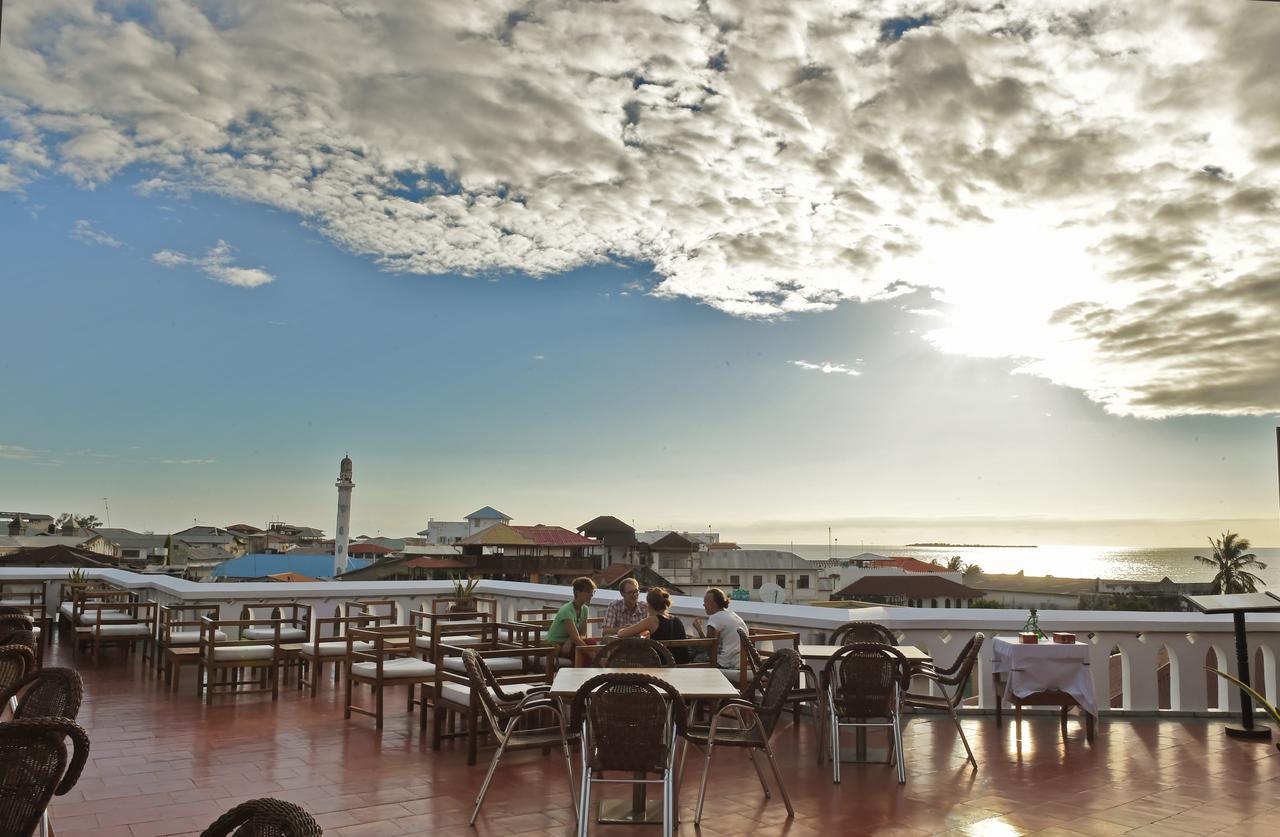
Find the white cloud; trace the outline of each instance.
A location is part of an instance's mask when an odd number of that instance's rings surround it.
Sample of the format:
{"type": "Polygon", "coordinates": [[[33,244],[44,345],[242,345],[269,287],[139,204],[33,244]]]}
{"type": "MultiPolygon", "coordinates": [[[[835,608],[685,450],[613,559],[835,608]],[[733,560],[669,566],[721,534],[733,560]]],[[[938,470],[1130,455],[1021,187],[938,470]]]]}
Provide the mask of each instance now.
{"type": "Polygon", "coordinates": [[[189,466],[190,465],[207,465],[216,463],[216,459],[203,459],[193,458],[191,459],[163,459],[157,460],[163,464],[168,464],[189,466]]]}
{"type": "Polygon", "coordinates": [[[23,460],[31,460],[36,459],[41,452],[30,449],[20,445],[0,444],[0,460],[10,460],[14,461],[23,460]]]}
{"type": "MultiPolygon", "coordinates": [[[[20,189],[34,178],[60,173],[89,188],[132,166],[145,173],[144,194],[204,190],[294,213],[339,245],[398,272],[541,275],[614,260],[650,263],[660,281],[647,292],[697,299],[739,317],[792,314],[928,288],[934,300],[926,339],[943,352],[1014,359],[1021,371],[1074,387],[1120,414],[1269,413],[1280,407],[1280,242],[1270,232],[1280,205],[1280,109],[1275,108],[1273,56],[1280,20],[1271,4],[1178,2],[873,0],[658,0],[644,4],[508,0],[423,4],[242,2],[210,16],[193,0],[117,5],[51,0],[8,9],[0,61],[0,189],[20,189]],[[898,36],[889,20],[905,16],[932,21],[898,36]],[[1244,298],[1256,307],[1232,309],[1225,300],[1244,298]]],[[[198,265],[218,281],[251,286],[271,279],[265,271],[163,251],[172,264],[198,265]]]]}
{"type": "Polygon", "coordinates": [[[253,288],[275,281],[275,276],[260,268],[243,268],[233,265],[233,249],[226,241],[220,241],[202,256],[194,257],[177,251],[165,249],[152,254],[152,261],[165,267],[195,266],[216,281],[240,287],[253,288]]]}
{"type": "Polygon", "coordinates": [[[124,243],[105,233],[94,229],[91,223],[87,220],[82,219],[76,221],[70,234],[75,239],[86,244],[118,248],[124,246],[124,243]]]}
{"type": "Polygon", "coordinates": [[[828,362],[818,363],[813,363],[802,360],[793,360],[787,362],[804,370],[819,371],[825,374],[841,374],[851,376],[857,376],[861,374],[858,370],[845,364],[828,362]]]}

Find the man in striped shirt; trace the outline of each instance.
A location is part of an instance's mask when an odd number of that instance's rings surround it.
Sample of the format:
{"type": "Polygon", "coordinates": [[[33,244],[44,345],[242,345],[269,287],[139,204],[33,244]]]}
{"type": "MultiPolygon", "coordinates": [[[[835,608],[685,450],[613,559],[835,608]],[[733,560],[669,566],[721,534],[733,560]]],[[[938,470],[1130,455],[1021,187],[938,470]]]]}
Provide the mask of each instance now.
{"type": "Polygon", "coordinates": [[[649,614],[647,605],[639,601],[639,583],[634,578],[626,578],[618,585],[622,597],[609,605],[603,618],[602,633],[607,636],[617,634],[620,629],[630,626],[646,619],[649,614]]]}

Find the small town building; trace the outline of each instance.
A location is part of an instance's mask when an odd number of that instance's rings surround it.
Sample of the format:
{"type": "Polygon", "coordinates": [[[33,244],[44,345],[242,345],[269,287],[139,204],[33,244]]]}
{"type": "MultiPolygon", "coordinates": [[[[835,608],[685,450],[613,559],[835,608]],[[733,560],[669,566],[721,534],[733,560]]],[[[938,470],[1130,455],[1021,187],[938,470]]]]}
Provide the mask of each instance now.
{"type": "Polygon", "coordinates": [[[981,592],[937,574],[929,573],[906,573],[899,575],[866,575],[835,593],[832,598],[836,600],[866,602],[886,605],[916,607],[966,607],[969,601],[983,596],[981,592]]]}

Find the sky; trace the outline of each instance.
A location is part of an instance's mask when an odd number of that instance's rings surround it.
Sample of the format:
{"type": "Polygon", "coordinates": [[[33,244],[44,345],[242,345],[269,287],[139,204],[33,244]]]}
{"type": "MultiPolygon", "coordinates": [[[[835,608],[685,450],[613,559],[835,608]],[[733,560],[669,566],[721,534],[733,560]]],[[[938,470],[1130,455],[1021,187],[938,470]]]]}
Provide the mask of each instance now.
{"type": "Polygon", "coordinates": [[[649,528],[712,529],[741,542],[825,542],[829,525],[844,542],[946,541],[1191,546],[1230,528],[1263,545],[1280,545],[1275,429],[1280,417],[1280,67],[1280,5],[1260,3],[818,2],[249,2],[6,2],[0,44],[0,263],[10,363],[0,419],[0,510],[92,513],[138,531],[282,519],[332,530],[338,459],[355,459],[354,530],[402,536],[490,503],[522,522],[575,526],[602,513],[649,528]]]}

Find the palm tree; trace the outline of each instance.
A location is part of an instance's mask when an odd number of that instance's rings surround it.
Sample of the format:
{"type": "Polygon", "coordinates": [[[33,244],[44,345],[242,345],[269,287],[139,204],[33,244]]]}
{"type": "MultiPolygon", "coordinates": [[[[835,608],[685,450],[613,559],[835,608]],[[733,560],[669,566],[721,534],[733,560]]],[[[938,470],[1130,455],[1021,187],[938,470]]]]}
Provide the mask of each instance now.
{"type": "Polygon", "coordinates": [[[947,565],[948,570],[956,572],[960,572],[964,570],[964,563],[961,556],[957,555],[948,560],[947,565]]]}
{"type": "Polygon", "coordinates": [[[1248,552],[1251,546],[1250,542],[1234,533],[1226,532],[1217,540],[1209,538],[1213,551],[1212,557],[1194,556],[1196,560],[1217,570],[1213,579],[1214,593],[1219,594],[1248,593],[1256,592],[1258,584],[1266,585],[1259,577],[1247,570],[1251,569],[1266,570],[1266,565],[1258,560],[1254,554],[1248,552]]]}

